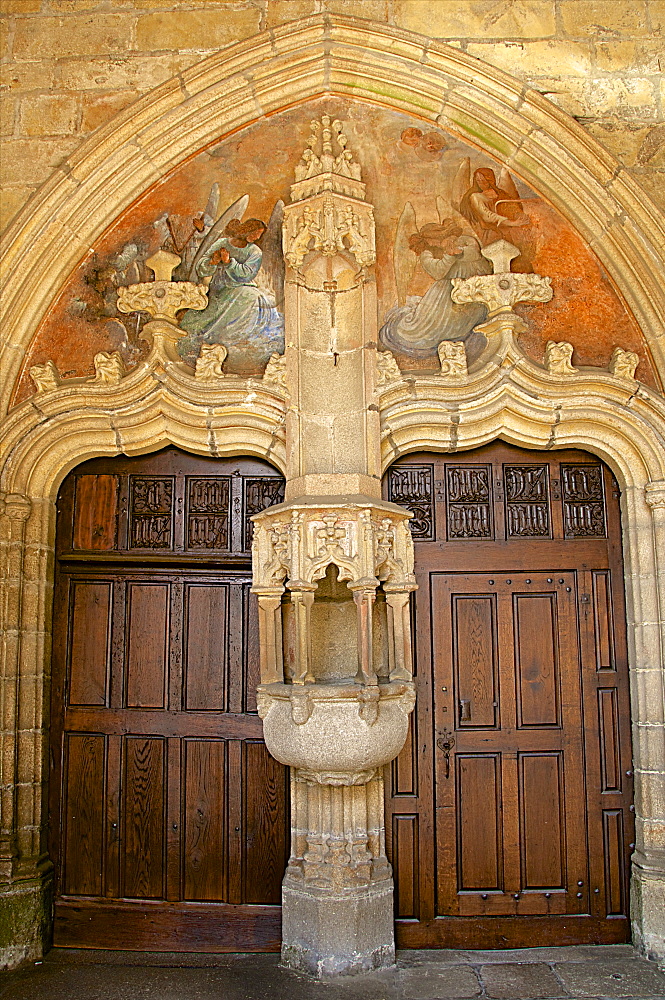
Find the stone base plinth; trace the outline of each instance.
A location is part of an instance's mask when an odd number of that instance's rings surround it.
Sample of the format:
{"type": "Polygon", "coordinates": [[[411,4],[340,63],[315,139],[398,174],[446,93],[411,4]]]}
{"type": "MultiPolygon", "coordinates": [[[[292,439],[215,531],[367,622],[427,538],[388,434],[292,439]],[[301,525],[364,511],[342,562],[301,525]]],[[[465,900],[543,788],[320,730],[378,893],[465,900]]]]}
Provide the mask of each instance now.
{"type": "Polygon", "coordinates": [[[375,886],[369,886],[336,894],[321,890],[284,886],[282,891],[283,913],[281,958],[283,966],[321,978],[359,973],[393,966],[395,962],[393,899],[393,880],[386,880],[375,886]]]}
{"type": "Polygon", "coordinates": [[[631,883],[631,907],[632,939],[635,946],[642,954],[654,961],[662,962],[665,958],[665,850],[661,849],[658,853],[658,868],[638,864],[634,856],[631,883]]]}
{"type": "Polygon", "coordinates": [[[49,949],[52,933],[52,884],[50,878],[20,881],[0,887],[0,969],[13,969],[25,963],[41,959],[45,950],[49,949]]]}

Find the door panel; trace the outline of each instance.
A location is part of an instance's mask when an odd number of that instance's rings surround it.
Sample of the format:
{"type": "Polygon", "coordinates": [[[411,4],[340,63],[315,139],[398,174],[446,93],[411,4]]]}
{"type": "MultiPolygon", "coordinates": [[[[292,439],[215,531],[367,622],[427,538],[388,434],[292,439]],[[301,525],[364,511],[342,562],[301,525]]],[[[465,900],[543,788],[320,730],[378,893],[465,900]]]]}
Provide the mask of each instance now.
{"type": "Polygon", "coordinates": [[[417,578],[414,631],[417,697],[410,741],[388,771],[386,783],[387,840],[396,880],[397,940],[404,947],[502,947],[628,940],[627,879],[632,836],[629,720],[617,488],[609,472],[589,455],[572,451],[543,456],[498,443],[460,458],[422,454],[401,461],[386,474],[385,496],[414,510],[417,578]]]}
{"type": "Polygon", "coordinates": [[[260,499],[277,503],[282,497],[283,481],[258,461],[196,459],[169,448],[165,453],[140,459],[94,460],[70,476],[61,489],[54,643],[51,809],[51,852],[57,871],[55,942],[60,945],[159,950],[271,950],[278,949],[281,885],[287,854],[287,773],[265,750],[253,689],[258,679],[257,623],[246,542],[252,538],[242,516],[260,509],[260,499]]]}

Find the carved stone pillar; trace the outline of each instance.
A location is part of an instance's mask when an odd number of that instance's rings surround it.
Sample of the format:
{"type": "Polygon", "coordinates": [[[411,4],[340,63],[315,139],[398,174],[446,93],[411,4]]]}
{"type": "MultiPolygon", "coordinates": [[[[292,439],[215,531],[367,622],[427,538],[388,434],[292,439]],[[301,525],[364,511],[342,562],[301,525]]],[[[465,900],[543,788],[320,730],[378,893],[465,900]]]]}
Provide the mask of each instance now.
{"type": "Polygon", "coordinates": [[[283,963],[318,976],[361,971],[394,964],[392,874],[385,852],[382,768],[402,750],[414,701],[408,597],[415,586],[409,512],[380,499],[379,419],[375,400],[377,321],[373,275],[374,223],[358,167],[347,148],[341,124],[324,115],[314,126],[284,213],[286,356],[285,384],[288,390],[286,502],[254,516],[253,589],[259,601],[262,681],[257,693],[268,751],[292,769],[292,850],[283,886],[283,963]]]}
{"type": "Polygon", "coordinates": [[[651,658],[642,661],[633,679],[634,697],[637,715],[633,720],[633,750],[635,778],[636,846],[632,859],[631,900],[631,918],[634,944],[645,954],[656,957],[663,955],[665,948],[665,816],[655,808],[654,803],[662,802],[665,791],[665,674],[662,660],[665,653],[665,481],[647,483],[645,499],[651,513],[655,568],[654,579],[642,579],[642,589],[653,589],[652,593],[644,595],[643,603],[658,608],[659,623],[638,621],[632,624],[637,633],[642,633],[640,647],[650,651],[651,658]]]}

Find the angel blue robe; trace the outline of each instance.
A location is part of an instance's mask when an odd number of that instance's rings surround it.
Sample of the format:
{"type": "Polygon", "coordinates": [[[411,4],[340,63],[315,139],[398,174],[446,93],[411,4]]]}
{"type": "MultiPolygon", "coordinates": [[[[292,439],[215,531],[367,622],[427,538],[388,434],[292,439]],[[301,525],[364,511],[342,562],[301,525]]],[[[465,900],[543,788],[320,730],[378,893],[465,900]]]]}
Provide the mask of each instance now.
{"type": "Polygon", "coordinates": [[[235,247],[228,237],[221,237],[213,242],[197,263],[196,271],[200,278],[211,276],[208,306],[203,311],[187,310],[179,325],[188,333],[179,343],[179,353],[184,359],[194,363],[202,343],[214,344],[222,343],[228,348],[229,370],[253,370],[265,363],[273,352],[282,353],[284,349],[284,327],[283,318],[276,308],[274,298],[255,283],[262,261],[262,250],[255,244],[249,243],[243,248],[235,247]],[[209,259],[220,248],[226,249],[232,257],[228,264],[213,265],[209,259]]]}
{"type": "Polygon", "coordinates": [[[443,340],[467,342],[467,353],[475,354],[469,339],[474,327],[483,320],[487,310],[483,304],[454,304],[451,297],[452,277],[466,278],[476,274],[486,274],[491,272],[491,265],[481,256],[478,242],[469,238],[461,254],[436,257],[428,250],[424,250],[419,257],[422,267],[435,281],[421,298],[412,297],[405,305],[390,309],[379,334],[386,346],[414,357],[423,357],[434,355],[439,344],[443,340]]]}

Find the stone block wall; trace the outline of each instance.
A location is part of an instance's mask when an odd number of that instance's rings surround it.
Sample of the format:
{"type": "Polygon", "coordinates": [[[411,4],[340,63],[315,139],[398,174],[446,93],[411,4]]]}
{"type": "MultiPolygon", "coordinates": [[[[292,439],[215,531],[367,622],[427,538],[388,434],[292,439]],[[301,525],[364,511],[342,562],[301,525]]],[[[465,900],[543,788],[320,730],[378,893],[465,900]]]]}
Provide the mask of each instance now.
{"type": "Polygon", "coordinates": [[[628,168],[654,200],[665,207],[665,0],[0,0],[0,83],[2,98],[0,125],[3,153],[0,163],[1,230],[55,168],[95,130],[143,94],[213,52],[266,28],[325,10],[367,18],[425,34],[451,44],[524,80],[574,117],[628,168]]]}

